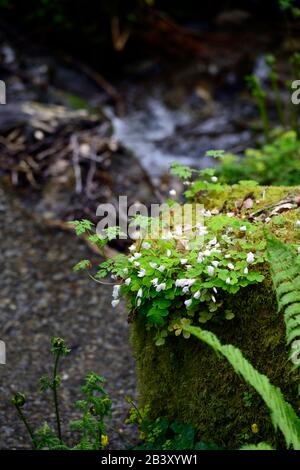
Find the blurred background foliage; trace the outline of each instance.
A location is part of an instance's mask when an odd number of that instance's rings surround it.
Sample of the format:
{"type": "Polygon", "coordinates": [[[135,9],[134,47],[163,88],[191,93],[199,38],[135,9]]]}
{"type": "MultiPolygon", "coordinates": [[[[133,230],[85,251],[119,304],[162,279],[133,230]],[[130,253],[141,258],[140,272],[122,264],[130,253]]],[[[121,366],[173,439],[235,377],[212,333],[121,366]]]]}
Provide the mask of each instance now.
{"type": "Polygon", "coordinates": [[[154,35],[156,30],[174,31],[177,25],[199,32],[204,32],[217,26],[213,21],[218,12],[230,10],[249,12],[253,22],[259,15],[260,19],[277,20],[281,18],[282,12],[277,2],[273,0],[250,0],[240,1],[236,0],[200,2],[176,0],[172,1],[164,0],[91,0],[87,2],[83,0],[72,1],[46,0],[30,0],[25,2],[20,0],[0,0],[0,12],[2,21],[13,24],[24,32],[29,39],[50,46],[54,49],[66,51],[88,62],[95,67],[105,68],[117,72],[120,65],[132,58],[138,60],[145,57],[146,53],[144,35],[148,33],[154,35]]]}

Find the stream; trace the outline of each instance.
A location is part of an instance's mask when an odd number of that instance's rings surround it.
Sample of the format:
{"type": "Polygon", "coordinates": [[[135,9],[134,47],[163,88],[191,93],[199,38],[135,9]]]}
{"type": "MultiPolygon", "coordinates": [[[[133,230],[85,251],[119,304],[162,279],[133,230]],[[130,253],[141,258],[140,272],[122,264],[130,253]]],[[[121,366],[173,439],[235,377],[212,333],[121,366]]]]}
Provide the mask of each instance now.
{"type": "MultiPolygon", "coordinates": [[[[105,111],[113,125],[114,138],[132,151],[155,182],[159,183],[159,177],[167,172],[170,164],[175,161],[192,166],[198,169],[215,164],[211,159],[205,156],[206,151],[212,149],[220,149],[240,154],[245,148],[255,144],[255,137],[248,124],[256,115],[256,106],[245,90],[244,75],[229,71],[222,77],[222,70],[214,69],[203,70],[199,63],[195,63],[182,70],[175,70],[168,74],[155,75],[149,78],[140,79],[130,83],[121,83],[119,87],[126,103],[126,114],[121,117],[115,114],[112,107],[105,106],[105,111]]],[[[266,68],[263,56],[259,55],[253,63],[253,72],[264,79],[266,68]]]]}

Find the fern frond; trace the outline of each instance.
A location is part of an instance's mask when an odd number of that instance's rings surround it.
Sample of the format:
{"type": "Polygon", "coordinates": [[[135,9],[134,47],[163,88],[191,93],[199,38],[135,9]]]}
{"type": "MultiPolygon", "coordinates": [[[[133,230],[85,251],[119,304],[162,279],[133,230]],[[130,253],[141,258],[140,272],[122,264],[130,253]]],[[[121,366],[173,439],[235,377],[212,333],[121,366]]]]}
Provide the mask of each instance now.
{"type": "Polygon", "coordinates": [[[260,442],[262,443],[255,444],[251,444],[242,446],[239,450],[253,450],[258,451],[256,450],[262,451],[267,450],[269,451],[274,450],[269,444],[265,442],[260,442]]]}
{"type": "MultiPolygon", "coordinates": [[[[276,293],[278,304],[278,311],[283,311],[286,330],[286,338],[287,344],[290,344],[300,337],[300,263],[294,249],[291,245],[285,244],[273,236],[266,234],[269,264],[270,264],[272,278],[276,293]]],[[[300,361],[293,361],[295,367],[299,367],[300,361]]],[[[291,353],[290,358],[295,358],[295,350],[291,353]]]]}
{"type": "Polygon", "coordinates": [[[269,379],[264,375],[257,371],[243,355],[239,349],[231,345],[222,345],[218,339],[213,333],[194,326],[185,325],[183,329],[212,347],[215,351],[220,353],[227,359],[234,369],[237,374],[242,376],[261,396],[270,410],[272,422],[275,428],[279,428],[282,432],[285,438],[288,449],[291,445],[295,450],[300,450],[300,420],[293,408],[284,398],[280,389],[270,383],[269,379]]]}

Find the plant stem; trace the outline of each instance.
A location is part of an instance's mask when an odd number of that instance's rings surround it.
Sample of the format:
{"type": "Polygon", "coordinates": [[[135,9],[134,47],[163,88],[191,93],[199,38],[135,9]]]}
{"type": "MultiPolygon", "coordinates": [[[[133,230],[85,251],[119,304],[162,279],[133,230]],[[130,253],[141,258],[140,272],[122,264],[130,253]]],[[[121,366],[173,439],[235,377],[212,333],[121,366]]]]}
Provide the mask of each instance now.
{"type": "Polygon", "coordinates": [[[61,429],[61,424],[60,419],[58,402],[57,387],[57,380],[56,382],[58,366],[60,356],[60,352],[57,352],[56,358],[55,361],[53,377],[53,394],[55,410],[56,419],[57,425],[58,437],[61,441],[62,440],[61,429]]]}
{"type": "Polygon", "coordinates": [[[284,116],[280,94],[277,80],[277,76],[275,71],[271,71],[270,77],[271,81],[271,83],[275,99],[275,104],[277,112],[278,117],[280,122],[283,127],[285,126],[285,121],[284,116]]]}
{"type": "Polygon", "coordinates": [[[268,116],[267,112],[266,105],[264,97],[259,97],[257,98],[258,106],[259,110],[263,125],[265,137],[267,141],[269,138],[269,129],[270,129],[268,116]]]}
{"type": "Polygon", "coordinates": [[[15,405],[17,412],[21,420],[24,424],[28,433],[30,436],[32,442],[33,448],[36,448],[35,437],[34,439],[34,434],[30,426],[21,409],[19,406],[15,405]]]}

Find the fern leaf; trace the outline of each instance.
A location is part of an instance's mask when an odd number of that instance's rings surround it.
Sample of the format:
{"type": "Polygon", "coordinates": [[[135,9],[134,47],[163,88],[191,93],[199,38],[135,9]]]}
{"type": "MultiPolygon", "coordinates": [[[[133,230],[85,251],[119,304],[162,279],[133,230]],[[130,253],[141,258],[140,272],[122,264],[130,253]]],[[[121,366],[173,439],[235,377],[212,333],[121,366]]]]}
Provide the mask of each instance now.
{"type": "Polygon", "coordinates": [[[260,442],[262,443],[255,444],[251,444],[242,446],[239,450],[253,450],[257,451],[258,450],[262,451],[263,450],[267,450],[269,451],[274,450],[269,444],[265,442],[260,442]]]}
{"type": "Polygon", "coordinates": [[[199,327],[186,325],[184,328],[185,331],[190,333],[210,346],[217,352],[221,353],[230,363],[238,375],[242,376],[246,382],[253,386],[263,399],[269,408],[274,427],[280,429],[284,435],[287,447],[291,446],[296,450],[300,450],[300,420],[293,408],[284,398],[280,389],[271,384],[268,378],[256,370],[251,364],[243,355],[239,349],[231,345],[222,345],[216,336],[211,332],[203,330],[199,327]]]}
{"type": "MultiPolygon", "coordinates": [[[[277,297],[279,311],[283,311],[286,330],[286,339],[288,345],[294,341],[300,338],[300,265],[297,254],[291,245],[285,244],[276,238],[266,233],[269,265],[270,264],[272,278],[277,297]]],[[[299,367],[300,361],[296,364],[294,360],[294,366],[299,367]]],[[[294,353],[289,356],[294,358],[294,353]]]]}

